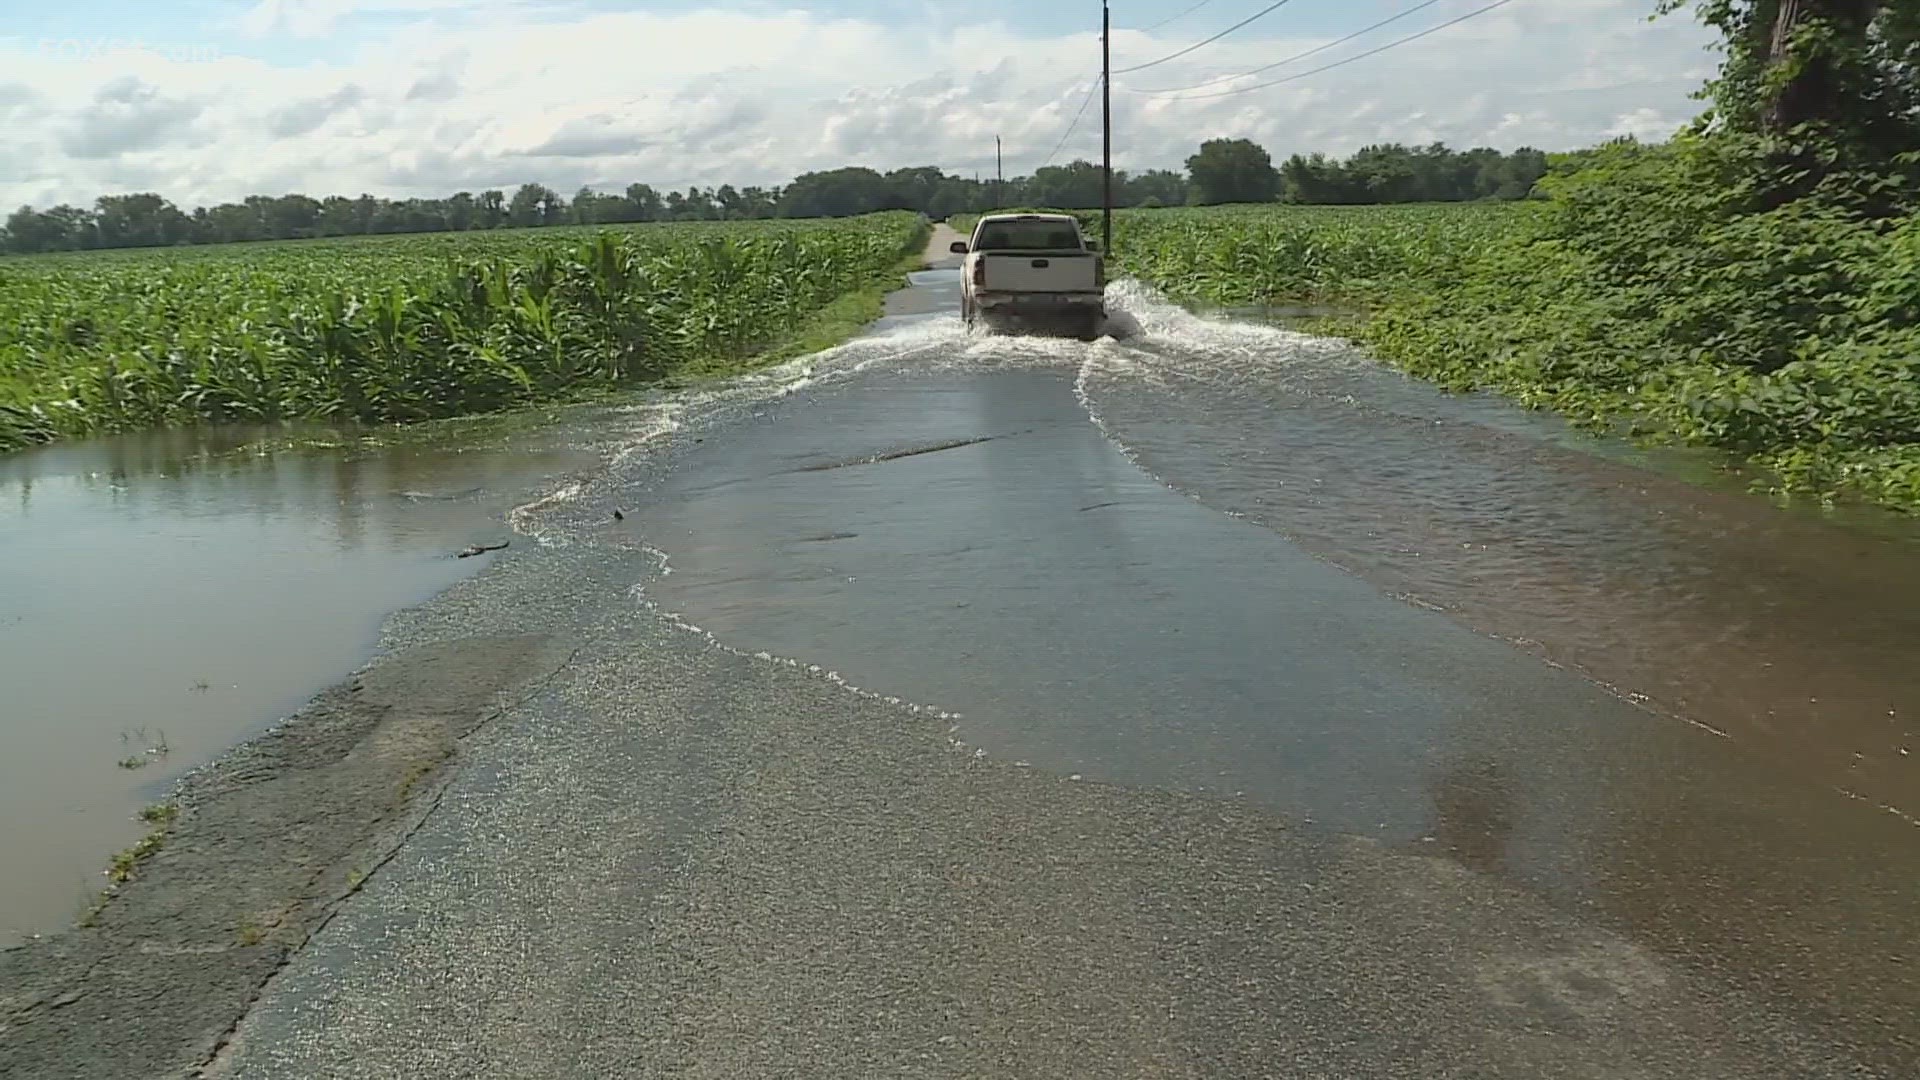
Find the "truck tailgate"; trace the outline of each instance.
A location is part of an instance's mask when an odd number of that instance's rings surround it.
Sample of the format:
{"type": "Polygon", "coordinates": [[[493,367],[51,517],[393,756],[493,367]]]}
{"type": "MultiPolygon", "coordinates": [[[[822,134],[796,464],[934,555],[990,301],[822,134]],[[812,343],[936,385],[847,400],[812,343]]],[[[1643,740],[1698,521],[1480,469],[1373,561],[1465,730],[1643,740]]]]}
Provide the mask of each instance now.
{"type": "Polygon", "coordinates": [[[1099,292],[1096,262],[1094,254],[1081,252],[1051,253],[995,253],[981,254],[984,264],[984,282],[980,287],[987,292],[1099,292]]]}

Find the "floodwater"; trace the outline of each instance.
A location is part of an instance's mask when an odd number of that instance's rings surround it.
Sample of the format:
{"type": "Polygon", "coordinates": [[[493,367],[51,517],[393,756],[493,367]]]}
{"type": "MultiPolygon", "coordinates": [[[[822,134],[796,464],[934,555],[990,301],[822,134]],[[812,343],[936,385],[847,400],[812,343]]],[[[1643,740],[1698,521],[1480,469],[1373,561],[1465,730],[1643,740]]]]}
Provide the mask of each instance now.
{"type": "Polygon", "coordinates": [[[715,422],[656,473],[615,480],[649,487],[633,514],[665,567],[646,599],[728,646],[819,665],[861,689],[958,713],[952,736],[966,749],[1075,775],[1256,800],[1303,823],[1435,854],[1534,891],[1688,966],[1773,1000],[1878,1063],[1920,1060],[1914,918],[1920,907],[1920,779],[1913,719],[1920,711],[1920,525],[1903,519],[1778,509],[1685,454],[1648,454],[1590,439],[1490,397],[1449,397],[1371,362],[1342,344],[1263,325],[1199,318],[1125,283],[1112,290],[1115,337],[1096,342],[966,336],[952,313],[953,274],[924,272],[870,338],[820,357],[779,397],[715,422]]]}
{"type": "Polygon", "coordinates": [[[0,683],[6,687],[0,724],[0,946],[69,924],[101,887],[107,858],[139,837],[138,809],[163,797],[173,779],[286,714],[372,657],[382,616],[440,591],[496,556],[456,558],[466,546],[512,538],[502,513],[567,473],[599,462],[564,431],[460,432],[380,446],[341,432],[215,429],[159,432],[53,446],[0,457],[0,683]]]}

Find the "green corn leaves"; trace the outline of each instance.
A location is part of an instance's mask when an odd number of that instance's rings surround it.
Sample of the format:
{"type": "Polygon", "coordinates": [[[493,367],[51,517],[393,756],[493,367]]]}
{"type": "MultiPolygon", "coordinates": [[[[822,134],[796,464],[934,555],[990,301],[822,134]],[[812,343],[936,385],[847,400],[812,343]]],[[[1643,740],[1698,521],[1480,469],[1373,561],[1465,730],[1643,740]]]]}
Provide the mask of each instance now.
{"type": "Polygon", "coordinates": [[[313,418],[408,421],[489,410],[658,379],[692,364],[744,360],[775,343],[818,309],[896,262],[921,228],[916,214],[898,213],[843,220],[644,225],[621,229],[521,230],[56,255],[0,261],[0,449],[58,438],[168,424],[313,418]]]}

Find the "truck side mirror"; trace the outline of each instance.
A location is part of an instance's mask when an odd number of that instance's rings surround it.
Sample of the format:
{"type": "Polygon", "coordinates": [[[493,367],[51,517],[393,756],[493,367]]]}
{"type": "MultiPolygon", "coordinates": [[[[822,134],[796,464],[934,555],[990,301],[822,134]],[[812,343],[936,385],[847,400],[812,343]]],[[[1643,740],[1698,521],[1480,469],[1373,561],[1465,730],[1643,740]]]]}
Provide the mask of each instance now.
{"type": "Polygon", "coordinates": [[[968,244],[964,241],[955,241],[950,244],[950,253],[957,254],[963,255],[968,253],[968,244]]]}
{"type": "Polygon", "coordinates": [[[1096,253],[1100,251],[1100,245],[1098,241],[1091,240],[1087,240],[1085,244],[1088,251],[1096,253]]]}

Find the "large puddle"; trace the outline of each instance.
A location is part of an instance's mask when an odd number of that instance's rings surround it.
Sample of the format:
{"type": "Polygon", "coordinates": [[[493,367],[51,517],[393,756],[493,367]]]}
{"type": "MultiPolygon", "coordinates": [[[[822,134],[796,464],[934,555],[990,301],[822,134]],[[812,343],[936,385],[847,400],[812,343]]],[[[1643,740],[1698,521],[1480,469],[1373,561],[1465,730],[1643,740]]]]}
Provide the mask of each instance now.
{"type": "Polygon", "coordinates": [[[66,926],[99,891],[107,857],[139,836],[138,810],[163,796],[173,780],[271,722],[370,659],[384,615],[432,595],[495,557],[456,558],[467,545],[514,539],[503,513],[570,472],[601,460],[563,428],[518,430],[497,423],[408,436],[395,446],[328,431],[188,430],[53,446],[0,457],[0,734],[0,943],[66,926]],[[299,445],[272,444],[296,433],[299,445]]]}

